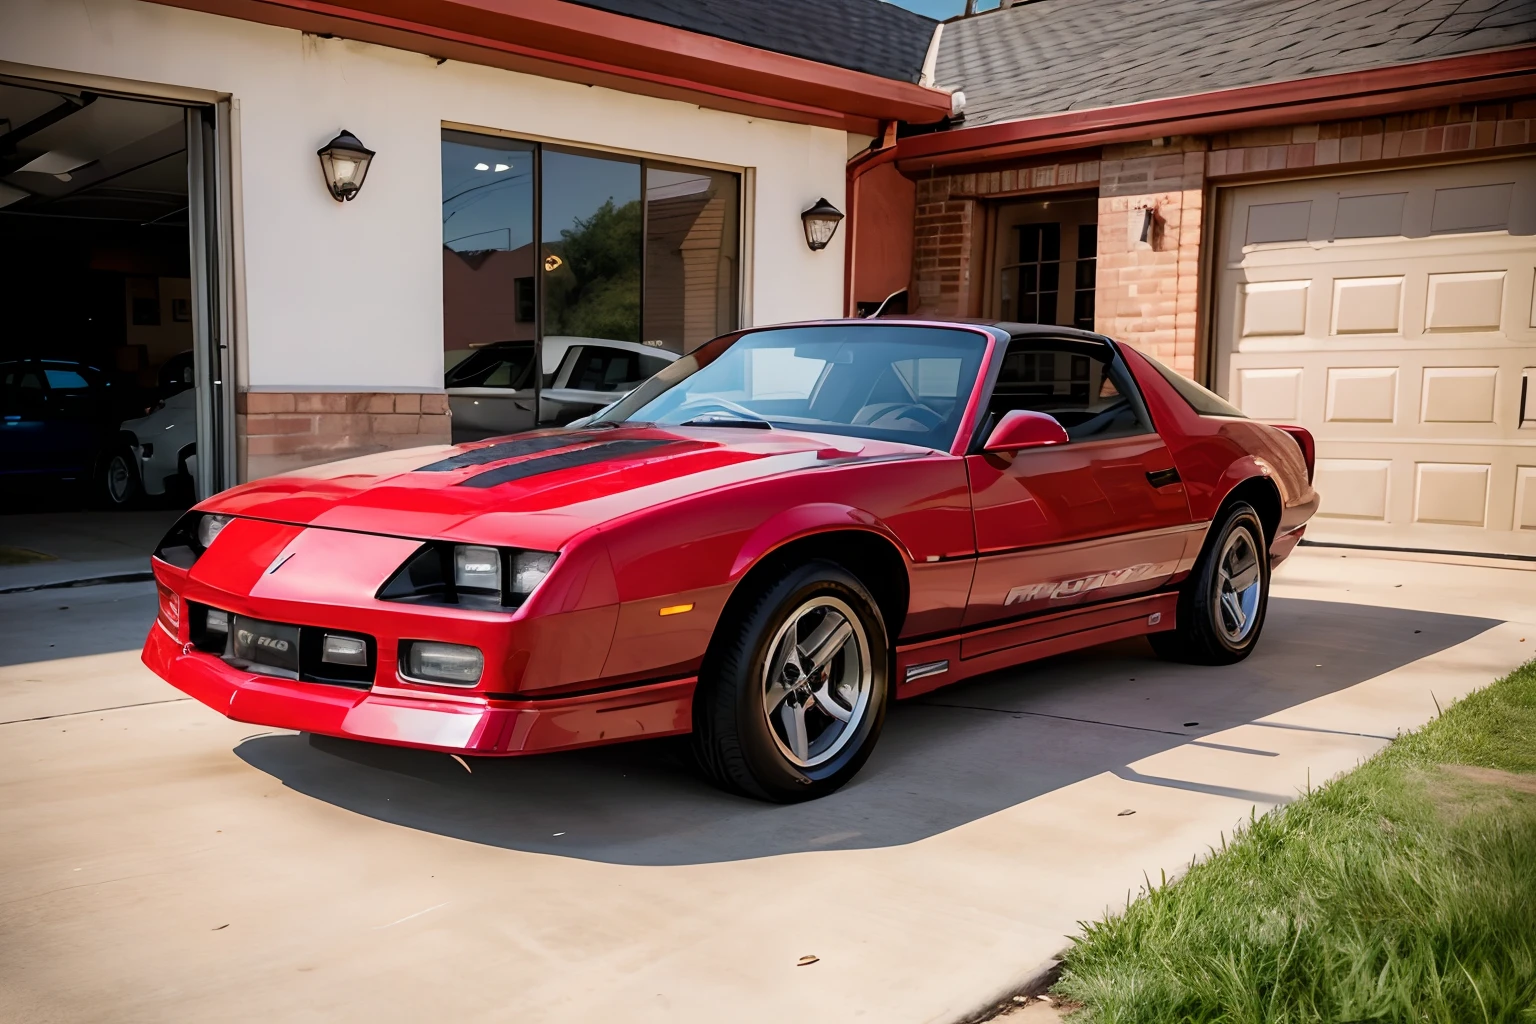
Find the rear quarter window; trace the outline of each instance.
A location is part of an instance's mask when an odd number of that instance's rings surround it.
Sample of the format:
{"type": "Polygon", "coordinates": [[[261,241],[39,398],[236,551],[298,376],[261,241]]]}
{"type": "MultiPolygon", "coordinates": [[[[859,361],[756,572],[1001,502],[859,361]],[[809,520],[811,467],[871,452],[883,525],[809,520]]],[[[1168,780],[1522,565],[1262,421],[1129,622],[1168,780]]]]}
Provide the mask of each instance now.
{"type": "Polygon", "coordinates": [[[1242,411],[1205,387],[1167,367],[1152,356],[1142,353],[1143,357],[1156,369],[1177,393],[1199,414],[1235,418],[1247,418],[1242,411]]]}

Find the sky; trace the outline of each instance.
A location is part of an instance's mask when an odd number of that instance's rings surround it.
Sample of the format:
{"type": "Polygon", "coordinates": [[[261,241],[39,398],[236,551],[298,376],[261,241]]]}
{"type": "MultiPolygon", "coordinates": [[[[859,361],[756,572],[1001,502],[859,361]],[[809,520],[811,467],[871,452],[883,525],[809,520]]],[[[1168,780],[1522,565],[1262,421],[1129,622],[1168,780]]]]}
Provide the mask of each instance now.
{"type": "MultiPolygon", "coordinates": [[[[886,0],[897,5],[924,15],[940,20],[960,14],[964,8],[964,0],[886,0]]],[[[997,6],[1000,0],[979,0],[978,9],[986,10],[997,6]]]]}

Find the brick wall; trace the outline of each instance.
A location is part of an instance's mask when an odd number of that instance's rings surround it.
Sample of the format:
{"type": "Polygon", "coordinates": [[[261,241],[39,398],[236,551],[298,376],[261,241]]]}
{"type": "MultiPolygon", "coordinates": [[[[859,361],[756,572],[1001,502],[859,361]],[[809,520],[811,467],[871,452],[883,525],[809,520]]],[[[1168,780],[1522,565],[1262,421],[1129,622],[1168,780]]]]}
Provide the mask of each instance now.
{"type": "Polygon", "coordinates": [[[1206,153],[1204,139],[1173,139],[1159,146],[1149,142],[1104,147],[1101,167],[1095,330],[1148,352],[1186,375],[1194,376],[1198,335],[1199,268],[1206,153]],[[1128,225],[1132,211],[1153,208],[1161,224],[1155,248],[1136,249],[1128,225]]]}
{"type": "Polygon", "coordinates": [[[388,450],[449,442],[451,433],[446,394],[355,392],[327,393],[242,392],[238,395],[236,422],[240,480],[250,480],[295,468],[388,450]]]}
{"type": "Polygon", "coordinates": [[[917,179],[913,272],[917,312],[943,316],[980,315],[986,260],[980,248],[988,201],[1097,186],[1099,197],[1096,330],[1152,353],[1185,374],[1199,377],[1201,248],[1206,186],[1281,173],[1309,174],[1332,169],[1403,166],[1430,159],[1536,146],[1536,97],[1503,102],[1438,108],[1370,119],[1305,124],[1108,146],[1095,153],[1064,154],[1019,166],[917,179]],[[1129,211],[1155,208],[1162,230],[1153,250],[1136,248],[1127,230],[1129,211]]]}
{"type": "Polygon", "coordinates": [[[1068,154],[1040,163],[985,172],[930,176],[917,179],[913,258],[914,314],[940,316],[985,316],[981,301],[985,257],[979,248],[983,204],[986,200],[1034,196],[1093,187],[1099,179],[1099,164],[1095,154],[1068,154]]]}

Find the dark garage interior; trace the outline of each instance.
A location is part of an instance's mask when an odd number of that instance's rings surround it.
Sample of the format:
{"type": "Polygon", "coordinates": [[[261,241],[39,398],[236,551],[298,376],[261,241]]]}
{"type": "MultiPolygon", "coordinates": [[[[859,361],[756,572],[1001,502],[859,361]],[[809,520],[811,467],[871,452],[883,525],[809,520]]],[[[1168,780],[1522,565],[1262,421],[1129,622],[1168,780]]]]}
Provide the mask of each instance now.
{"type": "Polygon", "coordinates": [[[198,310],[192,288],[186,107],[0,78],[0,309],[0,511],[13,512],[66,509],[170,508],[191,501],[198,417],[192,356],[198,310]]]}

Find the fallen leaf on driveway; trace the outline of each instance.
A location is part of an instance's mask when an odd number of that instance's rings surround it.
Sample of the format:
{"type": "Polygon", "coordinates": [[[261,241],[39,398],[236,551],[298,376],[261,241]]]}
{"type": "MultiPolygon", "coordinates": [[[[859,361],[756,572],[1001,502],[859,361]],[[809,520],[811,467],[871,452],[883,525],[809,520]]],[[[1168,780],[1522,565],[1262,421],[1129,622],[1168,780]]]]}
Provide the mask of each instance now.
{"type": "Polygon", "coordinates": [[[230,926],[227,923],[212,929],[210,929],[215,931],[224,929],[230,926]]]}
{"type": "Polygon", "coordinates": [[[1126,809],[1118,812],[1117,816],[1125,816],[1132,815],[1136,812],[1132,809],[1126,809]]]}
{"type": "Polygon", "coordinates": [[[819,957],[814,955],[804,955],[799,958],[796,966],[806,966],[818,962],[819,957]]]}

